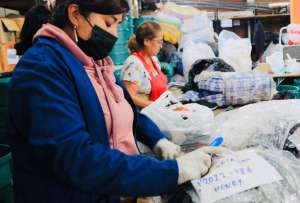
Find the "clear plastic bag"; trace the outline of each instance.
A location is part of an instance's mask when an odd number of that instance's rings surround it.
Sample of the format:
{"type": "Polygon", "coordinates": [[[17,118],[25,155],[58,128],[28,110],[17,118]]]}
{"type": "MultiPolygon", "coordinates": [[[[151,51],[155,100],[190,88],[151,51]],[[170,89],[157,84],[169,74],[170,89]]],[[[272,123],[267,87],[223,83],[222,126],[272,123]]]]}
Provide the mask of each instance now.
{"type": "Polygon", "coordinates": [[[251,53],[252,47],[250,40],[251,39],[245,38],[243,39],[238,36],[234,33],[226,30],[224,30],[220,33],[219,38],[219,57],[221,58],[230,65],[238,72],[246,72],[251,71],[252,67],[251,53]]]}
{"type": "Polygon", "coordinates": [[[169,14],[165,12],[160,12],[155,15],[155,16],[158,21],[161,22],[172,24],[176,26],[178,28],[180,28],[182,25],[182,20],[181,20],[175,16],[171,14],[169,14]]]}
{"type": "Polygon", "coordinates": [[[266,62],[266,58],[272,55],[273,53],[278,52],[282,52],[282,48],[280,44],[274,44],[272,41],[268,46],[264,53],[263,52],[262,58],[262,62],[266,63],[264,62],[266,62]]]}
{"type": "Polygon", "coordinates": [[[238,150],[256,146],[262,146],[268,148],[283,149],[285,143],[290,131],[296,124],[300,123],[300,100],[273,100],[275,101],[262,102],[245,106],[238,109],[220,114],[215,118],[215,124],[214,131],[211,137],[211,140],[221,135],[224,137],[224,146],[225,146],[233,150],[238,150]]]}
{"type": "Polygon", "coordinates": [[[273,73],[283,73],[285,70],[284,66],[283,53],[282,51],[277,51],[279,52],[275,52],[270,55],[271,56],[266,57],[266,62],[271,68],[273,73]]]}
{"type": "Polygon", "coordinates": [[[204,29],[196,31],[195,32],[189,33],[184,34],[179,44],[179,50],[184,50],[186,47],[187,49],[189,48],[189,44],[192,43],[196,44],[199,43],[214,43],[215,41],[214,37],[214,33],[210,33],[212,32],[208,29],[204,29]]]}
{"type": "Polygon", "coordinates": [[[166,2],[161,8],[161,10],[165,13],[175,16],[181,20],[183,20],[191,18],[200,14],[203,12],[196,8],[191,6],[184,6],[178,5],[172,2],[166,2]]]}
{"type": "Polygon", "coordinates": [[[184,33],[193,33],[197,31],[203,30],[207,30],[212,37],[214,35],[213,22],[208,18],[208,14],[205,12],[202,13],[189,19],[184,20],[182,28],[181,28],[184,33]]]}

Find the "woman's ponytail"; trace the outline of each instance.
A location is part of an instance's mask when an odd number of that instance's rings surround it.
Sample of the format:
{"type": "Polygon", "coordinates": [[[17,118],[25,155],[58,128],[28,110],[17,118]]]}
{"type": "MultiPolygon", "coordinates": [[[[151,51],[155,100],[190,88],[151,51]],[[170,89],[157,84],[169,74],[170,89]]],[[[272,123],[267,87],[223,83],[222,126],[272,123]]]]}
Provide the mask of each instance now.
{"type": "Polygon", "coordinates": [[[132,53],[139,50],[140,48],[139,44],[138,43],[135,35],[131,37],[128,42],[128,47],[131,52],[132,53]]]}

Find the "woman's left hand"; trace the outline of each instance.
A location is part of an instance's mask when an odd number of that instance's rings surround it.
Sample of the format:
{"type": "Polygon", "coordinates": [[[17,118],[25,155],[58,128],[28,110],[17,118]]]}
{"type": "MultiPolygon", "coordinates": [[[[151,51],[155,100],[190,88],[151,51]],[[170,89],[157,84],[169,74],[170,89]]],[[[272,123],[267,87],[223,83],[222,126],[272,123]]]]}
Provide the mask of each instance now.
{"type": "Polygon", "coordinates": [[[181,150],[180,146],[173,143],[164,138],[164,139],[159,140],[156,145],[155,145],[153,150],[155,154],[157,157],[165,160],[170,159],[176,159],[180,154],[181,150]]]}

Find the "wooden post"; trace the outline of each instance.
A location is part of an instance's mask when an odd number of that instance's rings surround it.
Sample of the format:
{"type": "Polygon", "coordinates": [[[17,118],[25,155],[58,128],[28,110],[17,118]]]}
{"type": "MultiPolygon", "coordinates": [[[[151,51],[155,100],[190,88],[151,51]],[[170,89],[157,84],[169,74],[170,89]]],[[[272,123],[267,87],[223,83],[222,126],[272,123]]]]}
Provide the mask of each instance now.
{"type": "Polygon", "coordinates": [[[300,0],[291,0],[291,23],[294,24],[300,24],[300,0]]]}

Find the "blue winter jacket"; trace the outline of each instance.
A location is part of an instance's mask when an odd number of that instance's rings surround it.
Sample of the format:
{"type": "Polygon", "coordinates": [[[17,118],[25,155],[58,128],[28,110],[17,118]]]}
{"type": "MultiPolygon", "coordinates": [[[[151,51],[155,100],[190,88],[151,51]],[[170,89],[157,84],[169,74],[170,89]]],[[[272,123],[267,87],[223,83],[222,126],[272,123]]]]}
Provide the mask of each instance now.
{"type": "MultiPolygon", "coordinates": [[[[178,166],[175,160],[162,161],[140,155],[128,156],[117,150],[110,149],[108,142],[108,136],[103,112],[95,91],[80,61],[68,50],[55,40],[47,38],[38,38],[34,44],[23,56],[14,71],[10,89],[9,126],[9,135],[12,139],[14,174],[14,184],[16,203],[97,203],[118,202],[120,196],[127,196],[158,195],[172,190],[177,186],[178,172],[178,166]]],[[[123,90],[135,113],[133,130],[137,139],[151,147],[164,136],[157,126],[147,117],[137,112],[128,92],[123,90]]]]}

